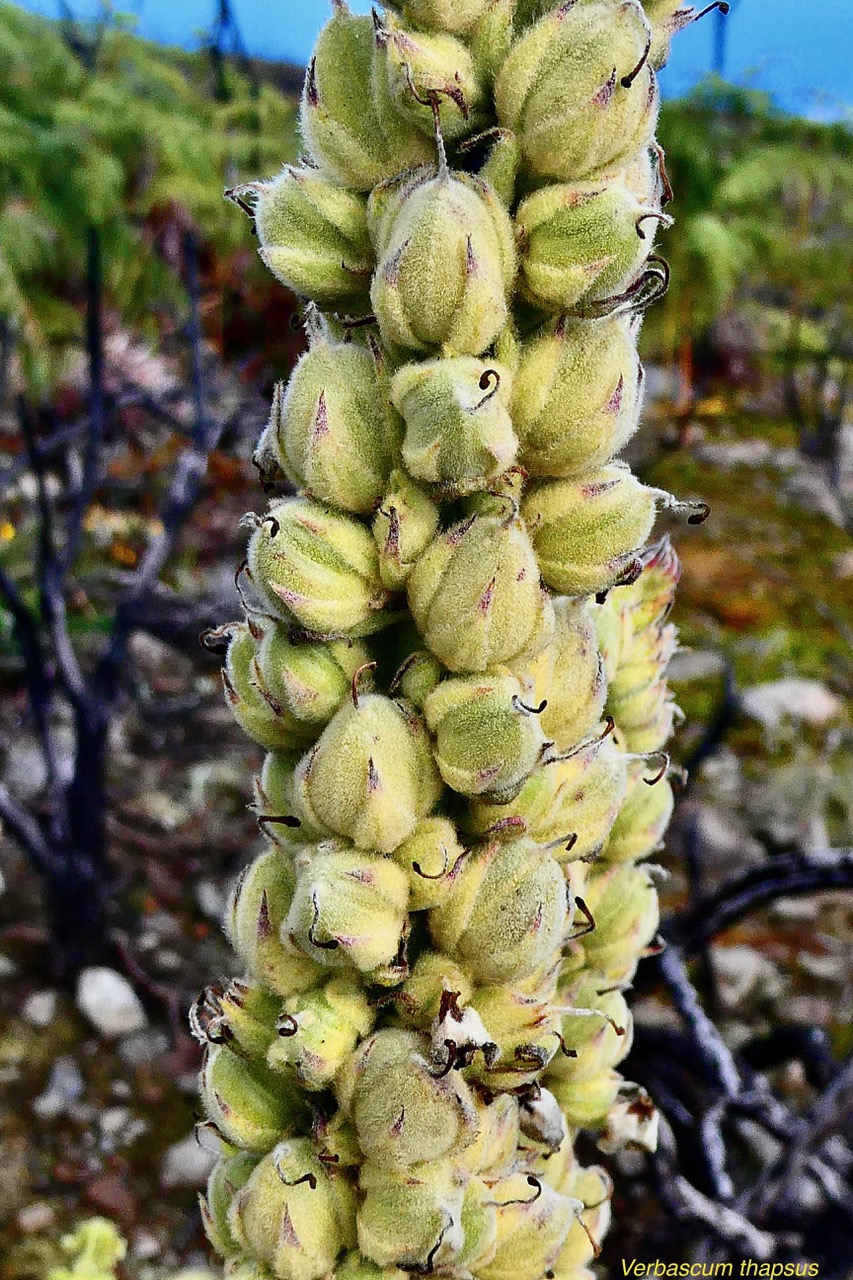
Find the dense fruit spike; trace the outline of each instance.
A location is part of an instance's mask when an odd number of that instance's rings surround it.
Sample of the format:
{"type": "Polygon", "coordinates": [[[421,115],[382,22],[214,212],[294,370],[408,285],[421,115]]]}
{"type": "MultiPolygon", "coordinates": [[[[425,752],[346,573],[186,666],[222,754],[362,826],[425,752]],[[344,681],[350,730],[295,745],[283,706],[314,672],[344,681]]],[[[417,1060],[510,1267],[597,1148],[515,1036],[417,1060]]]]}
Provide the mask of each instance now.
{"type": "Polygon", "coordinates": [[[609,1175],[576,1159],[577,1131],[598,1130],[601,1151],[655,1144],[654,1106],[619,1074],[633,1034],[625,993],[641,957],[655,947],[659,908],[649,859],[663,841],[678,778],[663,750],[677,713],[665,677],[678,637],[668,619],[679,566],[668,540],[644,550],[659,506],[705,512],[642,484],[618,456],[637,428],[644,394],[636,317],[668,281],[666,262],[651,252],[669,188],[653,132],[657,109],[655,74],[673,31],[697,15],[661,0],[591,0],[398,0],[367,18],[336,1],[307,71],[301,113],[306,162],[230,193],[254,217],[266,265],[305,298],[309,349],[276,395],[255,459],[265,481],[299,487],[251,517],[245,578],[237,575],[248,617],[206,635],[207,647],[224,655],[226,698],[242,728],[268,753],[253,787],[262,851],[239,876],[225,920],[242,975],[199,996],[190,1021],[205,1050],[201,1098],[223,1150],[202,1202],[203,1225],[231,1280],[398,1280],[431,1272],[451,1280],[587,1280],[611,1211],[609,1175]]]}

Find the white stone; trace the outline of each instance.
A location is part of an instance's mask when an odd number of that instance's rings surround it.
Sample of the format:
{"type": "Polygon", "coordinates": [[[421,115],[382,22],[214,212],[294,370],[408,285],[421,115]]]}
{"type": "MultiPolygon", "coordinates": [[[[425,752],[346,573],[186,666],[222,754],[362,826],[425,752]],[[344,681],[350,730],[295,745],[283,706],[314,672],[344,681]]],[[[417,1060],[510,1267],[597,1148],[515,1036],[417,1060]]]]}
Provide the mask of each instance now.
{"type": "Polygon", "coordinates": [[[55,1220],[55,1214],[53,1209],[49,1204],[42,1202],[37,1202],[21,1208],[17,1215],[17,1224],[19,1229],[26,1234],[42,1233],[53,1227],[55,1220]]]}
{"type": "Polygon", "coordinates": [[[45,990],[32,993],[25,1001],[21,1009],[21,1017],[32,1026],[38,1028],[47,1028],[53,1021],[56,1014],[58,998],[55,990],[45,990]]]}
{"type": "Polygon", "coordinates": [[[160,1183],[165,1188],[185,1187],[194,1188],[203,1187],[215,1162],[215,1157],[198,1143],[194,1135],[190,1135],[168,1148],[164,1154],[160,1171],[160,1183]]]}
{"type": "Polygon", "coordinates": [[[127,979],[115,971],[105,967],[92,967],[82,970],[78,980],[76,998],[78,1008],[100,1034],[106,1038],[114,1038],[142,1030],[148,1023],[142,1004],[127,979]]]}
{"type": "Polygon", "coordinates": [[[818,681],[792,677],[749,687],[741,694],[741,706],[745,713],[762,724],[770,732],[775,732],[785,719],[806,723],[818,727],[824,726],[840,715],[844,705],[825,685],[818,681]]]}

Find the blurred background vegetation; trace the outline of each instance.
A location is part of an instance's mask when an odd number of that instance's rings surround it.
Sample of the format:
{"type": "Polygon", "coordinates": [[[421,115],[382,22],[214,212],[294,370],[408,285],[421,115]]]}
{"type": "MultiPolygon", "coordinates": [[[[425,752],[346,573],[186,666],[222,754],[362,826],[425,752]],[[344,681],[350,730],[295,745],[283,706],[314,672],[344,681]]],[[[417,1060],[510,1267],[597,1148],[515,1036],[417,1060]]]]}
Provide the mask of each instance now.
{"type": "MultiPolygon", "coordinates": [[[[242,553],[238,516],[260,502],[250,458],[273,389],[302,347],[296,301],[263,273],[245,220],[221,191],[295,159],[298,68],[254,61],[242,54],[225,4],[208,47],[191,54],[153,46],[119,23],[48,22],[0,2],[0,813],[0,1083],[7,1119],[0,1133],[0,1280],[43,1280],[64,1261],[59,1237],[89,1213],[116,1221],[129,1242],[123,1275],[156,1276],[206,1258],[194,1201],[211,1156],[192,1136],[197,1049],[185,1029],[185,1008],[203,984],[230,971],[218,924],[228,887],[258,839],[246,792],[258,759],[224,709],[216,664],[197,644],[198,632],[237,613],[232,575],[242,553]]],[[[676,617],[685,644],[671,671],[686,718],[675,752],[693,770],[665,854],[667,902],[674,913],[739,874],[853,845],[853,451],[851,306],[853,143],[849,127],[782,114],[765,96],[710,79],[688,99],[665,102],[660,129],[674,192],[675,227],[661,238],[673,284],[644,322],[643,351],[649,375],[648,418],[630,460],[650,482],[711,502],[710,524],[674,532],[684,571],[676,617]]],[[[853,1048],[853,915],[849,891],[783,897],[723,930],[700,955],[695,982],[728,1043],[757,1066],[793,1115],[809,1116],[853,1048]]],[[[622,1216],[608,1258],[701,1256],[710,1227],[667,1235],[650,1172],[628,1160],[620,1184],[622,1216]]],[[[789,1193],[830,1208],[802,1230],[826,1277],[852,1275],[853,1197],[840,1155],[842,1192],[799,1168],[789,1193]]],[[[778,1160],[786,1134],[738,1134],[741,1174],[778,1160]]],[[[654,978],[639,982],[639,1026],[668,1028],[674,1016],[654,978]]],[[[684,1132],[684,1167],[699,1159],[684,1132]]],[[[849,1107],[829,1138],[850,1127],[849,1107]]]]}

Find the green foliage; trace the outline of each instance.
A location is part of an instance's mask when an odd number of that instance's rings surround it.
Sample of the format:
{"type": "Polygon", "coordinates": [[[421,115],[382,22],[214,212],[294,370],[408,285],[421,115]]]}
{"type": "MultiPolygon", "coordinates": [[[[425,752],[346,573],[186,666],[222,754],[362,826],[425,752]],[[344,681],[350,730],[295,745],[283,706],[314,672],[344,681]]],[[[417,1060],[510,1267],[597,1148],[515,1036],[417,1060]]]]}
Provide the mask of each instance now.
{"type": "Polygon", "coordinates": [[[19,334],[25,378],[34,389],[45,392],[61,373],[71,346],[81,338],[82,321],[78,303],[84,287],[85,241],[90,227],[101,233],[107,302],[127,324],[153,333],[154,315],[181,303],[181,283],[174,266],[154,248],[157,230],[165,224],[200,227],[207,242],[221,255],[236,249],[243,228],[222,198],[222,189],[248,174],[273,172],[295,153],[294,110],[287,98],[269,85],[253,86],[245,76],[226,69],[227,101],[214,97],[207,58],[164,51],[120,28],[109,28],[93,51],[91,68],[66,43],[59,26],[25,13],[11,4],[0,4],[0,317],[19,334]]]}

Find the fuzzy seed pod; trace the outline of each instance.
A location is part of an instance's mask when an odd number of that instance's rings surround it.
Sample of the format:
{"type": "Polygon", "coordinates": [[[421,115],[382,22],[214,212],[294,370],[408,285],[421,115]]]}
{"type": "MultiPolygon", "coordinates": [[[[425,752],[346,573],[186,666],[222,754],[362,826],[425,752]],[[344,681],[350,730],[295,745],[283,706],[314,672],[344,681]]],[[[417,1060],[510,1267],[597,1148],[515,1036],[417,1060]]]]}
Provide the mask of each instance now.
{"type": "Polygon", "coordinates": [[[412,568],[434,537],[439,525],[439,512],[426,491],[411,480],[402,468],[395,468],[391,474],[374,519],[372,528],[379,554],[379,572],[382,583],[390,591],[400,591],[404,588],[412,568]]]}
{"type": "Polygon", "coordinates": [[[442,169],[437,174],[427,169],[407,178],[389,193],[373,192],[370,203],[371,229],[379,261],[371,289],[372,303],[385,343],[417,351],[439,351],[443,354],[479,355],[493,340],[507,321],[507,293],[515,274],[515,251],[513,234],[507,211],[487,183],[470,174],[452,174],[442,169]]]}
{"type": "Polygon", "coordinates": [[[434,1160],[398,1172],[367,1160],[362,1167],[359,1184],[362,1197],[357,1219],[359,1248],[366,1257],[383,1267],[396,1266],[421,1270],[452,1263],[458,1255],[464,1241],[462,1214],[465,1183],[449,1160],[434,1160]]]}
{"type": "Polygon", "coordinates": [[[562,597],[554,602],[555,630],[552,642],[535,657],[524,662],[511,665],[525,686],[524,701],[533,705],[546,704],[539,718],[541,727],[547,738],[553,741],[558,752],[567,752],[591,733],[602,717],[607,691],[603,663],[598,651],[594,616],[587,603],[562,597]]]}
{"type": "Polygon", "coordinates": [[[310,168],[287,166],[277,178],[267,183],[250,184],[234,189],[233,198],[254,197],[254,219],[260,243],[260,256],[273,275],[290,289],[322,305],[366,302],[374,259],[367,226],[366,202],[363,196],[342,188],[317,171],[310,168]]]}
{"type": "Polygon", "coordinates": [[[412,833],[394,852],[394,860],[407,872],[410,888],[409,909],[415,911],[431,909],[440,903],[450,883],[450,872],[463,853],[455,828],[446,817],[429,817],[421,820],[412,833]]]}
{"type": "Polygon", "coordinates": [[[363,192],[413,166],[430,162],[435,156],[435,142],[402,118],[373,73],[375,51],[374,26],[371,17],[351,15],[341,4],[321,32],[307,73],[300,109],[301,132],[315,161],[346,187],[363,192]]]}
{"type": "Polygon", "coordinates": [[[444,669],[439,660],[426,650],[416,650],[409,654],[395,676],[392,689],[397,689],[411,703],[421,709],[429,696],[437,686],[444,674],[444,669]]]}
{"type": "MultiPolygon", "coordinates": [[[[561,975],[557,991],[557,1008],[560,1012],[558,1024],[563,1043],[570,1052],[554,1055],[549,1064],[547,1078],[549,1088],[559,1093],[561,1086],[554,1082],[568,1082],[566,1087],[590,1081],[610,1073],[615,1066],[627,1056],[632,1044],[632,1021],[622,990],[601,973],[585,968],[577,972],[561,975]]],[[[570,1114],[570,1121],[576,1122],[575,1116],[570,1114]]]]}
{"type": "Polygon", "coordinates": [[[283,393],[275,398],[269,430],[283,472],[313,497],[331,506],[362,514],[370,513],[383,494],[399,442],[400,422],[388,403],[386,379],[377,348],[331,341],[318,331],[308,352],[300,359],[283,393]]]}
{"type": "Polygon", "coordinates": [[[229,940],[252,977],[265,983],[280,996],[284,997],[309,990],[323,981],[326,975],[323,969],[291,946],[282,938],[282,929],[292,902],[296,880],[292,860],[280,850],[272,848],[259,856],[241,875],[232,893],[225,919],[225,927],[229,940]]]}
{"type": "Polygon", "coordinates": [[[602,972],[614,983],[630,981],[645,948],[652,942],[659,925],[658,897],[647,868],[628,863],[591,868],[584,890],[584,898],[596,927],[584,937],[582,945],[586,963],[602,972]]]}
{"type": "Polygon", "coordinates": [[[504,985],[480,987],[474,993],[470,1005],[480,1016],[498,1050],[491,1062],[475,1059],[468,1075],[479,1080],[489,1089],[521,1089],[537,1080],[559,1049],[559,1016],[553,1007],[554,982],[548,979],[535,994],[504,985]]]}
{"type": "Polygon", "coordinates": [[[384,1268],[366,1258],[356,1250],[346,1255],[333,1272],[333,1280],[407,1280],[406,1273],[393,1266],[384,1268]]]}
{"type": "MultiPolygon", "coordinates": [[[[519,1124],[519,1106],[517,1098],[510,1093],[488,1093],[481,1097],[475,1094],[475,1103],[477,1111],[477,1136],[473,1143],[461,1154],[460,1163],[469,1172],[493,1178],[507,1172],[516,1161],[520,1133],[519,1124]]],[[[484,991],[500,990],[485,987],[484,991]]]]}
{"type": "Polygon", "coordinates": [[[495,85],[496,108],[500,124],[517,132],[526,169],[532,176],[567,181],[577,180],[628,158],[650,142],[657,118],[658,98],[655,76],[647,61],[651,34],[639,0],[626,0],[616,5],[607,0],[596,3],[578,3],[568,0],[539,20],[514,43],[499,73],[495,85]]]}
{"type": "Polygon", "coordinates": [[[294,620],[311,633],[327,637],[365,635],[389,624],[385,607],[388,597],[379,577],[377,548],[368,530],[349,517],[338,514],[304,497],[273,502],[266,517],[257,523],[248,546],[248,564],[254,586],[277,617],[294,620]]]}
{"type": "Polygon", "coordinates": [[[446,32],[456,35],[465,35],[488,7],[489,0],[403,0],[402,13],[407,22],[418,30],[446,32]]]}
{"type": "Polygon", "coordinates": [[[521,202],[516,215],[519,243],[519,283],[523,294],[534,306],[548,312],[560,312],[617,295],[638,276],[651,250],[656,222],[670,220],[655,209],[641,204],[635,195],[620,183],[559,184],[541,188],[521,202]]]}
{"type": "Polygon", "coordinates": [[[620,317],[597,320],[561,321],[524,347],[514,383],[511,410],[520,445],[519,461],[531,475],[570,477],[597,468],[621,450],[637,429],[641,404],[642,375],[630,320],[620,317]]]}
{"type": "MultiPolygon", "coordinates": [[[[468,39],[474,58],[475,65],[483,80],[492,85],[511,48],[514,34],[514,13],[517,0],[489,0],[483,13],[469,33],[468,39]]],[[[515,170],[519,168],[520,156],[515,161],[515,170]]],[[[511,196],[506,203],[512,204],[511,196]]],[[[517,141],[514,148],[518,151],[517,141]]],[[[510,130],[503,130],[508,135],[510,130]]]]}
{"type": "Polygon", "coordinates": [[[244,623],[234,623],[219,633],[227,636],[226,662],[223,671],[223,681],[227,703],[241,728],[255,741],[267,749],[288,752],[300,751],[310,739],[310,733],[281,707],[268,689],[257,662],[257,644],[254,627],[244,623]]]}
{"type": "Polygon", "coordinates": [[[464,44],[446,31],[432,34],[408,31],[389,13],[376,26],[377,53],[374,59],[374,95],[388,95],[402,117],[430,138],[435,138],[436,118],[433,109],[434,103],[442,136],[450,142],[478,131],[485,104],[485,93],[470,52],[464,44]]]}
{"type": "MultiPolygon", "coordinates": [[[[339,1077],[335,1086],[342,1109],[353,1118],[362,1150],[369,1161],[383,1169],[400,1172],[425,1161],[439,1161],[460,1154],[476,1137],[476,1110],[467,1085],[456,1071],[444,1074],[435,1073],[430,1061],[428,1040],[413,1031],[387,1028],[376,1032],[364,1041],[339,1077]]],[[[373,1255],[375,1261],[388,1262],[373,1255]]]]}
{"type": "Polygon", "coordinates": [[[494,1183],[491,1189],[497,1215],[497,1232],[496,1251],[492,1261],[477,1269],[478,1280],[527,1280],[531,1276],[542,1276],[549,1270],[562,1248],[574,1217],[576,1202],[560,1195],[545,1182],[530,1173],[514,1172],[494,1183]]]}
{"type": "Polygon", "coordinates": [[[222,1045],[209,1045],[206,1050],[200,1078],[200,1092],[207,1116],[227,1142],[252,1153],[263,1154],[281,1137],[298,1131],[308,1115],[306,1106],[297,1089],[295,1079],[291,1087],[261,1062],[252,1061],[222,1045]]]}
{"type": "Polygon", "coordinates": [[[391,389],[392,402],[405,421],[406,429],[402,447],[404,463],[414,477],[445,486],[452,493],[481,487],[513,464],[518,444],[507,407],[511,382],[509,371],[495,363],[491,364],[467,356],[406,365],[395,374],[391,389]]]}
{"type": "Polygon", "coordinates": [[[297,770],[296,788],[302,788],[311,812],[324,830],[352,841],[358,848],[390,853],[415,830],[416,823],[430,811],[439,796],[440,784],[424,722],[410,707],[379,694],[358,694],[342,705],[297,770]]]}
{"type": "Polygon", "coordinates": [[[452,672],[481,671],[539,651],[547,642],[553,627],[553,609],[541,586],[536,558],[527,532],[510,507],[510,515],[474,514],[436,537],[414,568],[408,583],[408,600],[412,615],[427,646],[452,672]]]}
{"type": "Polygon", "coordinates": [[[524,704],[522,684],[513,676],[505,674],[491,677],[477,676],[451,678],[441,682],[425,701],[424,712],[429,729],[435,736],[435,759],[442,777],[448,786],[465,795],[485,795],[500,803],[511,799],[537,764],[545,758],[551,746],[544,737],[536,710],[524,704]]]}
{"type": "Polygon", "coordinates": [[[278,1034],[267,1052],[266,1059],[269,1066],[277,1070],[293,1069],[300,1084],[310,1091],[322,1090],[329,1086],[360,1038],[367,1035],[373,1026],[374,1014],[360,987],[351,977],[333,978],[320,989],[287,1000],[278,1020],[278,1034]]]}
{"type": "Polygon", "coordinates": [[[649,856],[659,848],[673,812],[674,802],[672,787],[666,777],[659,778],[650,785],[647,779],[648,768],[645,761],[632,761],[629,766],[628,789],[601,855],[607,862],[637,862],[649,856]]]}
{"type": "Polygon", "coordinates": [[[473,992],[473,984],[469,973],[450,957],[434,951],[429,950],[422,953],[400,989],[398,1006],[401,1018],[407,1025],[427,1031],[435,1021],[449,993],[453,995],[456,1004],[465,1007],[469,1002],[473,992]]]}
{"type": "Polygon", "coordinates": [[[459,959],[479,982],[500,983],[526,978],[557,955],[571,921],[566,884],[559,865],[543,850],[529,841],[502,843],[495,841],[470,853],[458,863],[451,874],[452,885],[446,899],[429,914],[431,936],[440,949],[459,959]]]}
{"type": "Polygon", "coordinates": [[[215,1043],[226,1044],[247,1057],[263,1059],[276,1033],[276,1021],[281,1008],[281,1000],[265,986],[245,979],[232,979],[223,990],[215,986],[209,987],[197,998],[191,1013],[191,1029],[202,1044],[215,1043]]]}
{"type": "Polygon", "coordinates": [[[349,849],[309,845],[301,854],[295,891],[285,925],[287,934],[294,946],[326,968],[354,968],[365,973],[391,965],[399,953],[406,920],[408,881],[401,869],[391,861],[349,849]]]}
{"type": "Polygon", "coordinates": [[[294,1138],[277,1144],[260,1162],[235,1197],[229,1215],[231,1230],[242,1246],[280,1280],[317,1280],[328,1273],[339,1255],[356,1244],[354,1191],[344,1176],[319,1159],[308,1138],[294,1138]]]}
{"type": "Polygon", "coordinates": [[[327,644],[298,642],[291,639],[286,627],[279,624],[269,624],[263,627],[263,633],[257,654],[257,668],[259,676],[268,696],[287,723],[292,724],[294,735],[298,732],[304,741],[309,741],[332,717],[345,698],[350,697],[352,680],[356,672],[368,662],[367,649],[358,641],[333,641],[327,644]]]}
{"type": "Polygon", "coordinates": [[[523,504],[522,512],[529,529],[542,577],[549,586],[568,595],[585,595],[606,591],[638,567],[637,551],[651,531],[656,511],[656,492],[642,485],[624,464],[614,462],[588,474],[580,481],[562,480],[541,483],[531,489],[523,504]]]}
{"type": "Polygon", "coordinates": [[[232,1235],[227,1216],[230,1205],[236,1193],[245,1183],[258,1162],[258,1157],[244,1151],[233,1155],[222,1156],[215,1164],[208,1178],[205,1194],[199,1196],[199,1204],[205,1233],[213,1248],[224,1258],[240,1252],[240,1245],[232,1235]]]}

